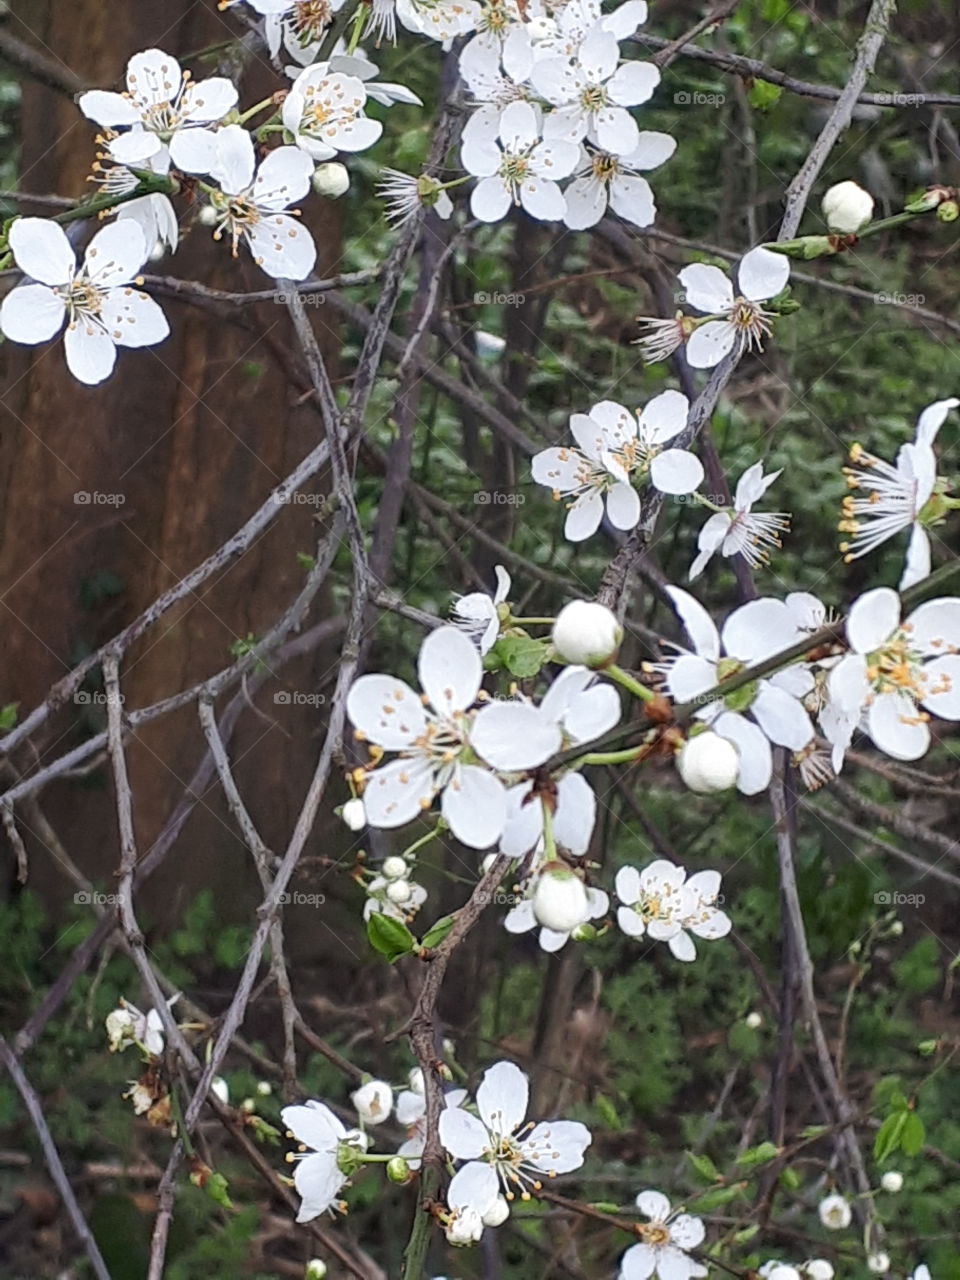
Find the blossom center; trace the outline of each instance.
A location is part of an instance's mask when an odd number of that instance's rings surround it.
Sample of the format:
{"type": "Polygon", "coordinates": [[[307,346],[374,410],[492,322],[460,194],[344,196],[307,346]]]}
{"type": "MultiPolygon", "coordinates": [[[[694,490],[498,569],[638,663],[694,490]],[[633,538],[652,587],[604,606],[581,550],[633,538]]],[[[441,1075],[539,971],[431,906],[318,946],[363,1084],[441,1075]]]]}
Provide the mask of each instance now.
{"type": "Polygon", "coordinates": [[[319,41],[332,17],[332,8],[328,0],[300,0],[295,5],[289,19],[292,30],[300,44],[305,46],[319,41]]]}
{"type": "Polygon", "coordinates": [[[670,1243],[670,1231],[666,1224],[657,1222],[652,1222],[645,1224],[638,1224],[637,1233],[645,1243],[655,1248],[665,1246],[670,1243]]]}
{"type": "Polygon", "coordinates": [[[599,153],[592,158],[592,170],[595,179],[602,183],[608,183],[619,173],[619,165],[617,157],[606,153],[599,153]]]}
{"type": "Polygon", "coordinates": [[[606,107],[609,100],[605,85],[588,85],[581,91],[580,100],[581,107],[585,112],[592,113],[599,111],[606,107]]]}
{"type": "Polygon", "coordinates": [[[771,320],[772,314],[764,309],[759,302],[741,297],[737,297],[729,314],[729,320],[739,335],[741,350],[748,349],[762,350],[762,340],[772,332],[771,320]]]}
{"type": "Polygon", "coordinates": [[[86,277],[80,276],[58,291],[70,314],[71,321],[79,315],[89,318],[99,317],[102,309],[104,293],[86,277]]]}

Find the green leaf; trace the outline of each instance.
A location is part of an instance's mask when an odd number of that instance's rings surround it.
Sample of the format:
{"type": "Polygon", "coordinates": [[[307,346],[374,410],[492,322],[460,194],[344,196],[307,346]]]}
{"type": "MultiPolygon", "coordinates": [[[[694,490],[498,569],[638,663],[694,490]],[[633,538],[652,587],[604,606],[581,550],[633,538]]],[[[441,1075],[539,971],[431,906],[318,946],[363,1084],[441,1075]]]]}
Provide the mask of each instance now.
{"type": "Polygon", "coordinates": [[[0,709],[0,729],[5,731],[13,728],[17,722],[19,702],[17,702],[7,704],[0,709]]]}
{"type": "Polygon", "coordinates": [[[374,911],[367,921],[367,936],[374,949],[385,956],[391,964],[397,959],[412,952],[418,944],[414,936],[404,923],[382,912],[374,911]]]}
{"type": "Polygon", "coordinates": [[[594,1100],[597,1109],[607,1129],[618,1132],[623,1126],[619,1114],[610,1099],[605,1094],[597,1094],[594,1100]]]}
{"type": "Polygon", "coordinates": [[[224,1208],[231,1209],[233,1206],[228,1194],[228,1183],[224,1175],[218,1172],[212,1172],[206,1181],[204,1189],[209,1197],[224,1208]]]}
{"type": "Polygon", "coordinates": [[[454,924],[456,918],[452,915],[448,915],[436,921],[422,938],[421,945],[426,948],[433,948],[439,945],[449,933],[454,924]]]}
{"type": "Polygon", "coordinates": [[[899,1110],[889,1115],[881,1125],[874,1142],[874,1157],[878,1164],[882,1164],[894,1154],[900,1148],[904,1129],[910,1112],[899,1110]]]}
{"type": "Polygon", "coordinates": [[[741,1167],[751,1168],[774,1159],[780,1154],[780,1150],[774,1143],[767,1141],[747,1150],[740,1155],[737,1162],[741,1167]]]}
{"type": "Polygon", "coordinates": [[[727,1204],[741,1194],[743,1187],[738,1183],[733,1185],[708,1189],[702,1195],[694,1197],[691,1206],[695,1204],[697,1213],[704,1213],[712,1211],[727,1204]]]}
{"type": "Polygon", "coordinates": [[[781,1184],[790,1190],[798,1190],[801,1185],[801,1178],[797,1171],[791,1167],[785,1167],[780,1174],[780,1180],[781,1184]]]}
{"type": "Polygon", "coordinates": [[[900,1145],[903,1152],[909,1156],[916,1156],[922,1151],[925,1140],[925,1127],[921,1118],[914,1110],[907,1114],[901,1135],[900,1145]]]}
{"type": "Polygon", "coordinates": [[[500,638],[494,648],[499,659],[507,670],[518,679],[528,678],[537,674],[546,663],[550,649],[550,641],[539,640],[523,635],[514,636],[507,635],[500,638]]]}
{"type": "Polygon", "coordinates": [[[758,78],[753,83],[748,93],[748,100],[751,106],[760,110],[768,110],[777,104],[781,96],[782,91],[780,87],[758,78]]]}
{"type": "Polygon", "coordinates": [[[687,1158],[700,1177],[707,1183],[715,1183],[721,1181],[722,1176],[710,1157],[704,1154],[697,1154],[690,1151],[686,1152],[687,1158]]]}

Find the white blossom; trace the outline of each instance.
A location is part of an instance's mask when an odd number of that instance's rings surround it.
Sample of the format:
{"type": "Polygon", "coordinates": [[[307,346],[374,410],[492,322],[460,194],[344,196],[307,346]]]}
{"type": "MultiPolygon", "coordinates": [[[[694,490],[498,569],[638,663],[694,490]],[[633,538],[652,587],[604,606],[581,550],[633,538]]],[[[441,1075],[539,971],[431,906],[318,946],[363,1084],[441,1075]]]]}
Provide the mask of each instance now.
{"type": "Polygon", "coordinates": [[[348,1130],[325,1104],[310,1100],[306,1104],[284,1107],[281,1112],[282,1123],[303,1149],[295,1157],[294,1184],[302,1200],[296,1221],[301,1223],[310,1221],[334,1206],[347,1179],[339,1164],[340,1146],[348,1141],[348,1130]]]}
{"type": "MultiPolygon", "coordinates": [[[[518,935],[539,927],[538,941],[541,950],[551,953],[561,949],[576,929],[590,921],[605,916],[609,909],[609,898],[606,892],[591,886],[584,888],[583,910],[568,919],[559,919],[554,913],[558,903],[549,899],[553,894],[545,894],[540,887],[545,877],[542,873],[535,880],[532,896],[526,897],[509,911],[504,919],[504,926],[508,932],[518,935]]],[[[573,896],[578,900],[579,894],[575,891],[573,896]]]]}
{"type": "Polygon", "coordinates": [[[822,1225],[831,1230],[841,1230],[848,1227],[852,1219],[852,1210],[847,1200],[841,1194],[832,1194],[819,1201],[818,1212],[822,1225]]]}
{"type": "Polygon", "coordinates": [[[595,226],[607,211],[607,207],[623,219],[641,228],[649,226],[655,221],[656,209],[653,193],[648,182],[640,173],[658,167],[671,157],[676,148],[676,140],[668,134],[646,131],[640,132],[637,147],[627,155],[617,155],[608,151],[582,149],[580,163],[564,193],[567,209],[563,220],[570,229],[578,230],[595,226]]]}
{"type": "Polygon", "coordinates": [[[386,216],[393,225],[399,227],[420,213],[422,209],[432,208],[441,219],[448,220],[453,212],[453,203],[438,181],[424,174],[412,176],[390,168],[384,168],[376,193],[387,204],[386,216]]]}
{"type": "Polygon", "coordinates": [[[690,582],[697,578],[718,550],[725,558],[741,553],[754,570],[769,562],[768,547],[781,548],[780,535],[789,529],[790,516],[786,513],[754,513],[752,507],[781,474],[780,469],[764,477],[762,463],[755,463],[741,475],[735,492],[733,509],[720,511],[710,516],[701,529],[698,538],[698,553],[689,572],[690,582]]]}
{"type": "Polygon", "coordinates": [[[740,356],[746,350],[761,350],[763,340],[771,331],[772,313],[761,305],[779,295],[788,283],[791,261],[785,256],[759,246],[747,253],[739,264],[737,294],[726,274],[716,266],[694,263],[680,271],[679,278],[688,304],[696,310],[708,314],[711,318],[695,327],[687,342],[686,359],[695,368],[712,368],[733,350],[740,356]]]}
{"type": "Polygon", "coordinates": [[[364,1084],[351,1095],[354,1106],[363,1123],[369,1125],[377,1125],[388,1119],[393,1108],[393,1092],[389,1084],[381,1080],[371,1080],[364,1084]]]}
{"type": "Polygon", "coordinates": [[[667,942],[674,957],[685,962],[695,961],[697,952],[691,934],[710,940],[718,939],[730,932],[730,919],[714,905],[719,895],[721,878],[718,872],[710,870],[696,873],[688,879],[684,869],[664,859],[657,859],[641,872],[631,866],[620,868],[615,879],[615,891],[621,903],[617,913],[618,925],[629,937],[640,938],[647,934],[653,940],[667,942]]]}
{"type": "Polygon", "coordinates": [[[341,817],[346,826],[352,831],[356,832],[362,830],[366,824],[366,816],[362,799],[354,798],[345,803],[341,811],[341,817]]]}
{"type": "Polygon", "coordinates": [[[461,149],[461,157],[465,170],[481,179],[471,194],[471,209],[475,217],[487,222],[499,221],[506,216],[512,204],[521,205],[533,218],[556,221],[563,218],[567,206],[557,181],[572,173],[580,153],[574,144],[562,141],[542,141],[535,111],[529,103],[519,101],[510,104],[503,112],[498,126],[490,127],[465,140],[461,149]]]}
{"type": "Polygon", "coordinates": [[[116,346],[141,347],[157,344],[167,337],[170,329],[160,307],[138,287],[135,279],[149,252],[141,227],[129,219],[102,227],[89,243],[79,270],[74,252],[62,228],[50,219],[18,218],[9,229],[8,242],[18,267],[34,282],[20,285],[5,296],[0,313],[0,329],[9,340],[33,346],[54,337],[66,323],[64,348],[67,364],[74,377],[88,385],[96,385],[110,376],[116,362],[116,346]]]}
{"type": "Polygon", "coordinates": [[[500,615],[499,608],[506,600],[511,587],[511,577],[503,566],[496,565],[495,570],[497,585],[492,596],[484,592],[474,592],[458,597],[451,609],[454,623],[469,635],[477,645],[483,656],[495,645],[500,629],[500,615]]]}
{"type": "Polygon", "coordinates": [[[329,70],[329,63],[316,63],[305,68],[295,80],[283,103],[282,112],[283,124],[292,136],[296,145],[316,162],[330,160],[339,152],[358,152],[368,149],[381,137],[383,125],[379,122],[368,118],[364,112],[368,92],[359,78],[329,70]]]}
{"type": "Polygon", "coordinates": [[[877,1251],[868,1255],[866,1262],[868,1270],[875,1274],[886,1274],[890,1269],[891,1263],[889,1255],[883,1251],[877,1251]]]}
{"type": "Polygon", "coordinates": [[[884,1191],[895,1194],[902,1190],[904,1183],[904,1178],[901,1172],[895,1171],[886,1171],[881,1178],[881,1186],[884,1191]]]}
{"type": "Polygon", "coordinates": [[[705,1239],[705,1229],[700,1218],[674,1210],[666,1196],[659,1191],[645,1190],[636,1197],[636,1205],[649,1221],[636,1228],[640,1241],[627,1250],[620,1262],[619,1280],[646,1280],[655,1275],[661,1280],[691,1280],[708,1275],[707,1268],[689,1256],[689,1250],[697,1248],[705,1239]]]}

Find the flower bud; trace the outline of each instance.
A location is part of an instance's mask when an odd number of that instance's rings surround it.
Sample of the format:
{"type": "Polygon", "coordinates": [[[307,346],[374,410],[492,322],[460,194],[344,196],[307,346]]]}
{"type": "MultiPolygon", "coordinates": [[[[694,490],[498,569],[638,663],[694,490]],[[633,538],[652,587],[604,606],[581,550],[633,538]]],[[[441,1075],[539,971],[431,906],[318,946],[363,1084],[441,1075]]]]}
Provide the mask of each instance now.
{"type": "Polygon", "coordinates": [[[483,1234],[483,1222],[481,1216],[477,1210],[469,1206],[463,1206],[456,1210],[447,1225],[444,1233],[449,1243],[455,1246],[465,1246],[478,1242],[483,1234]]]}
{"type": "Polygon", "coordinates": [[[878,1251],[869,1255],[866,1261],[867,1269],[876,1274],[884,1274],[888,1272],[890,1268],[890,1259],[888,1254],[882,1251],[878,1251]]]}
{"type": "Polygon", "coordinates": [[[677,767],[684,782],[692,791],[704,794],[709,794],[728,790],[736,784],[740,766],[739,753],[733,743],[708,730],[690,737],[685,743],[676,757],[677,767]]]}
{"type": "Polygon", "coordinates": [[[401,905],[409,901],[412,896],[412,889],[410,884],[407,880],[401,879],[390,881],[386,888],[386,895],[389,901],[395,904],[401,905]]]}
{"type": "Polygon", "coordinates": [[[362,799],[354,798],[344,804],[341,811],[341,818],[350,830],[356,832],[362,830],[366,823],[365,809],[362,799]]]}
{"type": "Polygon", "coordinates": [[[753,1030],[757,1029],[762,1025],[763,1021],[762,1015],[756,1011],[752,1011],[746,1016],[745,1021],[747,1027],[753,1030]]]}
{"type": "Polygon", "coordinates": [[[613,613],[601,604],[584,601],[573,601],[562,609],[553,626],[552,641],[559,657],[567,663],[595,667],[614,660],[623,638],[623,630],[613,613]]]}
{"type": "Polygon", "coordinates": [[[568,933],[587,921],[590,911],[586,889],[582,880],[571,870],[560,863],[548,863],[539,876],[532,897],[533,914],[540,925],[554,931],[568,933]]]}
{"type": "Polygon", "coordinates": [[[890,924],[889,931],[892,936],[902,936],[904,929],[903,921],[895,920],[890,924]]]}
{"type": "Polygon", "coordinates": [[[241,1101],[239,1110],[248,1115],[253,1115],[256,1111],[257,1103],[253,1097],[246,1097],[241,1101]]]}
{"type": "Polygon", "coordinates": [[[595,940],[597,936],[597,928],[588,922],[580,925],[572,931],[571,935],[573,942],[586,942],[595,940]]]}
{"type": "Polygon", "coordinates": [[[832,232],[847,235],[856,234],[871,221],[873,216],[874,202],[870,194],[853,181],[846,181],[830,187],[823,197],[821,208],[828,226],[832,232]]]}
{"type": "Polygon", "coordinates": [[[881,1186],[883,1190],[889,1193],[897,1193],[901,1191],[904,1184],[904,1179],[902,1174],[897,1171],[888,1171],[882,1175],[881,1182],[881,1186]]]}
{"type": "Polygon", "coordinates": [[[212,1079],[210,1087],[212,1093],[226,1106],[229,1102],[229,1087],[226,1081],[221,1076],[217,1076],[212,1079]]]}
{"type": "Polygon", "coordinates": [[[312,179],[313,190],[319,195],[331,199],[335,199],[343,195],[349,188],[350,182],[348,170],[342,163],[336,162],[318,164],[312,179]]]}
{"type": "Polygon", "coordinates": [[[393,1093],[389,1084],[380,1080],[371,1080],[363,1085],[352,1094],[353,1104],[362,1122],[368,1125],[380,1124],[388,1118],[393,1106],[393,1093]]]}
{"type": "Polygon", "coordinates": [[[314,1258],[307,1263],[305,1271],[305,1280],[325,1280],[328,1273],[328,1269],[325,1262],[318,1258],[314,1258]]]}
{"type": "Polygon", "coordinates": [[[955,200],[946,200],[937,205],[937,218],[944,223],[951,223],[960,217],[960,204],[955,200]]]}
{"type": "Polygon", "coordinates": [[[262,1097],[271,1096],[273,1091],[273,1087],[269,1081],[262,1080],[257,1083],[256,1088],[257,1094],[262,1097]]]}
{"type": "Polygon", "coordinates": [[[503,1195],[498,1195],[491,1205],[482,1216],[482,1222],[485,1227],[495,1228],[502,1224],[510,1215],[510,1206],[503,1195]]]}
{"type": "Polygon", "coordinates": [[[818,1205],[818,1212],[822,1225],[831,1230],[841,1230],[849,1226],[852,1218],[851,1207],[844,1197],[838,1194],[833,1194],[824,1198],[818,1205]]]}
{"type": "Polygon", "coordinates": [[[381,869],[381,874],[388,880],[394,880],[403,879],[407,876],[409,868],[406,862],[402,857],[394,855],[386,858],[383,863],[381,869]]]}
{"type": "Polygon", "coordinates": [[[116,1052],[135,1039],[134,1030],[135,1022],[131,1013],[126,1008],[117,1008],[107,1015],[105,1022],[110,1052],[116,1052]]]}
{"type": "Polygon", "coordinates": [[[203,226],[212,227],[216,225],[218,220],[218,213],[211,204],[205,204],[200,209],[197,215],[198,222],[203,226]]]}
{"type": "Polygon", "coordinates": [[[769,1270],[765,1272],[765,1280],[801,1280],[800,1272],[792,1266],[788,1264],[776,1263],[769,1270]]]}
{"type": "Polygon", "coordinates": [[[834,1268],[830,1262],[824,1259],[813,1259],[804,1263],[802,1269],[808,1280],[833,1280],[835,1273],[834,1268]]]}
{"type": "Polygon", "coordinates": [[[412,1174],[407,1160],[401,1156],[395,1156],[385,1164],[388,1180],[397,1185],[404,1185],[411,1180],[412,1174]]]}

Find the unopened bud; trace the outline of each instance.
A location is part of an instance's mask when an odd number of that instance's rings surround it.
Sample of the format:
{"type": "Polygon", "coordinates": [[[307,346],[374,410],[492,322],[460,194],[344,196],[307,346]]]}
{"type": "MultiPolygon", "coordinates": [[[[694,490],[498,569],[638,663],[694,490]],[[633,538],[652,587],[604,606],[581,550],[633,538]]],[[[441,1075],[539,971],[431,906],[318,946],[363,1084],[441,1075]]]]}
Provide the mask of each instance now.
{"type": "Polygon", "coordinates": [[[878,1251],[869,1255],[866,1261],[867,1269],[876,1274],[886,1274],[890,1268],[890,1260],[889,1255],[882,1251],[878,1251]]]}
{"type": "Polygon", "coordinates": [[[802,1271],[809,1280],[833,1280],[835,1273],[834,1268],[830,1262],[824,1259],[812,1259],[803,1264],[802,1271]]]}
{"type": "Polygon", "coordinates": [[[585,923],[589,918],[590,908],[585,886],[581,878],[560,862],[548,864],[538,877],[531,901],[533,913],[539,924],[556,932],[568,933],[585,923]]]}
{"type": "Polygon", "coordinates": [[[388,1179],[393,1183],[399,1185],[404,1185],[410,1181],[413,1175],[406,1159],[401,1156],[395,1156],[386,1163],[386,1171],[388,1179]]]}
{"type": "Polygon", "coordinates": [[[362,799],[354,798],[344,804],[341,811],[341,818],[350,830],[356,832],[362,830],[366,823],[365,809],[362,799]]]}
{"type": "Polygon", "coordinates": [[[318,165],[312,179],[313,190],[319,195],[331,199],[335,199],[343,195],[349,188],[350,182],[348,170],[341,162],[331,162],[318,165]]]}
{"type": "Polygon", "coordinates": [[[381,872],[384,877],[389,880],[403,879],[407,876],[409,868],[405,859],[399,856],[394,855],[386,858],[383,863],[381,868],[381,872]]]}
{"type": "Polygon", "coordinates": [[[352,1094],[352,1101],[363,1123],[370,1125],[379,1124],[388,1119],[393,1106],[393,1093],[389,1084],[380,1080],[372,1080],[363,1085],[352,1094]]]}
{"type": "Polygon", "coordinates": [[[747,1027],[753,1030],[757,1029],[762,1025],[763,1021],[762,1015],[756,1011],[752,1011],[746,1016],[745,1021],[747,1027]]]}
{"type": "Polygon", "coordinates": [[[463,1206],[456,1210],[445,1228],[445,1234],[448,1242],[452,1245],[460,1247],[469,1245],[479,1241],[483,1232],[483,1222],[481,1216],[477,1210],[469,1206],[463,1206]]]}
{"type": "Polygon", "coordinates": [[[830,187],[824,196],[821,205],[824,217],[831,231],[843,235],[856,234],[872,220],[874,205],[873,197],[854,181],[846,181],[830,187]]]}
{"type": "Polygon", "coordinates": [[[399,905],[408,902],[412,896],[412,889],[410,884],[407,880],[401,879],[390,881],[386,888],[386,895],[389,901],[399,905]]]}
{"type": "Polygon", "coordinates": [[[901,1191],[904,1184],[904,1179],[902,1174],[897,1171],[888,1171],[882,1175],[881,1182],[881,1186],[883,1190],[889,1193],[897,1193],[901,1191]]]}
{"type": "Polygon", "coordinates": [[[328,1269],[326,1263],[317,1257],[308,1261],[305,1271],[305,1280],[325,1280],[328,1274],[328,1269]]]}
{"type": "Polygon", "coordinates": [[[553,626],[552,638],[557,654],[567,663],[596,667],[613,660],[616,656],[623,638],[623,630],[613,613],[604,605],[586,601],[573,601],[562,609],[553,626]]]}
{"type": "Polygon", "coordinates": [[[740,766],[739,752],[732,742],[708,730],[692,736],[685,742],[676,758],[677,767],[684,782],[693,791],[704,794],[710,794],[728,790],[736,784],[740,766]]]}
{"type": "MultiPolygon", "coordinates": [[[[951,223],[960,217],[960,204],[955,200],[946,200],[937,206],[937,218],[942,222],[947,223],[951,223]]],[[[886,1257],[885,1253],[880,1255],[880,1257],[886,1257]]]]}

